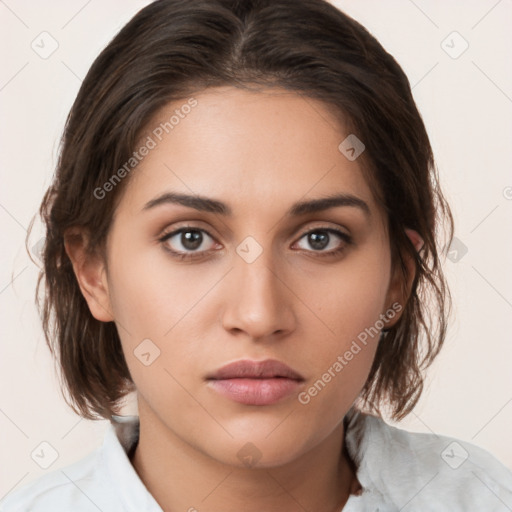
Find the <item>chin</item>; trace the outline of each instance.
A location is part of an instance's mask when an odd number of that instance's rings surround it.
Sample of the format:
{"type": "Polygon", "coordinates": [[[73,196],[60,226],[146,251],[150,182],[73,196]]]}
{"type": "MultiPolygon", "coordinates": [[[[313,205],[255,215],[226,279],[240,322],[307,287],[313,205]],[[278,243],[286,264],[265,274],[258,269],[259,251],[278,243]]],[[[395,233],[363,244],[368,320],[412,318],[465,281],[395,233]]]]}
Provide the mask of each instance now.
{"type": "Polygon", "coordinates": [[[303,454],[307,449],[303,435],[297,440],[294,436],[286,435],[286,432],[279,434],[275,433],[268,436],[268,431],[258,434],[257,432],[221,442],[215,442],[216,447],[215,450],[211,450],[211,445],[207,447],[207,452],[213,458],[224,464],[234,466],[241,469],[268,469],[283,466],[292,462],[303,454]]]}

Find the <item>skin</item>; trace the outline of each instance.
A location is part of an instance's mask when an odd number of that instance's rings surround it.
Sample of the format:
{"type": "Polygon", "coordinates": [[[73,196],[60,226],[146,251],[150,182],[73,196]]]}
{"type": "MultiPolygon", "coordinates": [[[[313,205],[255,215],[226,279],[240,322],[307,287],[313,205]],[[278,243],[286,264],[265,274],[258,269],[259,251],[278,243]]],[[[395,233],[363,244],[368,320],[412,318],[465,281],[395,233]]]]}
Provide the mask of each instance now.
{"type": "MultiPolygon", "coordinates": [[[[121,196],[107,241],[107,268],[100,258],[86,258],[81,247],[66,246],[81,288],[95,319],[116,322],[127,363],[137,390],[141,430],[132,464],[163,510],[238,511],[339,511],[358,484],[343,449],[343,419],[364,385],[377,349],[378,336],[372,340],[305,406],[294,395],[267,407],[238,404],[209,388],[205,375],[238,359],[278,359],[305,376],[301,390],[307,390],[349,347],[358,334],[374,324],[395,302],[405,305],[404,288],[409,290],[412,279],[403,288],[398,272],[393,271],[386,220],[363,176],[359,159],[350,162],[337,148],[349,133],[324,103],[279,89],[251,92],[222,86],[194,95],[199,104],[138,164],[121,196]],[[231,218],[170,203],[142,212],[145,203],[167,191],[202,195],[225,202],[233,211],[231,218]],[[324,197],[335,193],[353,194],[367,203],[369,214],[351,205],[293,217],[284,214],[295,201],[324,197]],[[188,261],[175,260],[165,248],[192,253],[179,234],[162,243],[158,238],[186,225],[205,230],[198,258],[188,261]],[[350,245],[332,233],[325,248],[315,249],[305,234],[319,228],[340,230],[353,238],[350,245]],[[249,264],[235,250],[247,236],[252,236],[263,249],[259,257],[249,264]],[[149,366],[143,365],[133,352],[148,337],[161,353],[149,366]],[[248,441],[257,447],[260,458],[254,467],[246,467],[236,454],[248,441]],[[340,255],[320,256],[342,246],[340,255]]],[[[164,108],[151,123],[147,134],[185,101],[164,108]]],[[[398,313],[388,327],[399,319],[398,313]]]]}

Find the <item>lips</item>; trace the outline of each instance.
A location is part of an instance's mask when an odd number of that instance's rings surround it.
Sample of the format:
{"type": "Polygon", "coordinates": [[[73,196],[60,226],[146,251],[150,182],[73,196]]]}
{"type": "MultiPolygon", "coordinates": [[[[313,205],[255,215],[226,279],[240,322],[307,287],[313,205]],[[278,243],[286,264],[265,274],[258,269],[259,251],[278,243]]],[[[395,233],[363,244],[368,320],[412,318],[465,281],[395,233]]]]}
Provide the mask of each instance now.
{"type": "Polygon", "coordinates": [[[240,404],[263,406],[278,402],[300,390],[305,379],[299,373],[280,361],[269,359],[264,361],[240,360],[224,366],[207,377],[208,386],[222,396],[240,404]]]}
{"type": "Polygon", "coordinates": [[[263,361],[239,360],[224,366],[213,373],[207,376],[207,379],[212,379],[217,380],[224,379],[247,378],[265,379],[272,378],[286,378],[299,381],[303,381],[304,377],[294,370],[285,364],[275,359],[268,359],[263,361]]]}

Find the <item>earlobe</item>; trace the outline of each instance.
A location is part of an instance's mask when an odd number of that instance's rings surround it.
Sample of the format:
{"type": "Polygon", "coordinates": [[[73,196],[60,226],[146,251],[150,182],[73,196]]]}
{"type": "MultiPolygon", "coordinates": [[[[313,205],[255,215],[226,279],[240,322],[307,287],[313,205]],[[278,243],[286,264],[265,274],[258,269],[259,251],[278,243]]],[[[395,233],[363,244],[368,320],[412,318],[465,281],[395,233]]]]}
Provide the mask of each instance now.
{"type": "Polygon", "coordinates": [[[105,265],[102,257],[98,254],[91,255],[86,251],[88,239],[86,234],[82,231],[73,230],[66,233],[64,237],[64,244],[66,252],[71,261],[76,278],[83,296],[87,302],[90,310],[93,317],[100,321],[107,322],[114,320],[111,308],[105,265]]]}

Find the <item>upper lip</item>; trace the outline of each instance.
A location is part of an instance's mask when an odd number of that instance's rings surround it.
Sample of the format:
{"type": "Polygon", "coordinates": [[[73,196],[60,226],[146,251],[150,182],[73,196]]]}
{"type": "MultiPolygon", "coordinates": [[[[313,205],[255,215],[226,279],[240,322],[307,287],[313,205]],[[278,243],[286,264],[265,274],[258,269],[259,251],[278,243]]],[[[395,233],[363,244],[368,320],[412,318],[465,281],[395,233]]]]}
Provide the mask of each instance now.
{"type": "Polygon", "coordinates": [[[275,359],[268,359],[262,361],[240,360],[230,363],[224,366],[207,376],[207,379],[213,379],[217,380],[221,379],[240,378],[264,378],[283,377],[301,381],[305,379],[297,372],[285,364],[275,359]]]}

